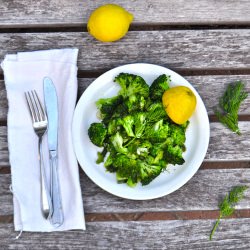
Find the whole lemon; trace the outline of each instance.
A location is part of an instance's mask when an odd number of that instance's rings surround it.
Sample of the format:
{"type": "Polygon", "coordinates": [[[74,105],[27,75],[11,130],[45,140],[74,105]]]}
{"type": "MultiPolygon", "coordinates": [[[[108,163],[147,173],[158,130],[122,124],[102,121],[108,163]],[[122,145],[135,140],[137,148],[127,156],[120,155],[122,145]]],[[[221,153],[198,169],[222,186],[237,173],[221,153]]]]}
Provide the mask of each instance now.
{"type": "Polygon", "coordinates": [[[97,9],[92,12],[88,21],[87,28],[89,33],[98,40],[105,42],[112,42],[121,39],[128,31],[130,24],[133,19],[133,15],[127,11],[122,7],[118,5],[112,4],[107,4],[97,8],[97,9]]]}
{"type": "Polygon", "coordinates": [[[192,115],[195,109],[197,100],[195,95],[190,88],[183,86],[176,86],[178,87],[173,87],[165,91],[162,97],[162,102],[167,114],[173,122],[174,122],[178,124],[184,124],[192,115]]]}

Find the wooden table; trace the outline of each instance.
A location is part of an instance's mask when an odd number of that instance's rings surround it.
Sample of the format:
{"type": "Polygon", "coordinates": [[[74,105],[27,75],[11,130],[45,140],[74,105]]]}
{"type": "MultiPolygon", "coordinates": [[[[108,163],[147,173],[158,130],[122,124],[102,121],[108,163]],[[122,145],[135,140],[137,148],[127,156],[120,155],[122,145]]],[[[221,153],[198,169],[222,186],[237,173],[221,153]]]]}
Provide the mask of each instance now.
{"type": "Polygon", "coordinates": [[[152,63],[167,67],[179,73],[192,83],[204,100],[210,118],[211,134],[209,148],[202,166],[192,179],[176,192],[161,198],[149,201],[133,201],[116,197],[104,191],[97,186],[81,171],[81,181],[87,225],[87,230],[83,232],[47,233],[32,233],[24,232],[19,240],[15,240],[16,233],[13,228],[13,212],[12,195],[9,189],[11,178],[8,156],[7,131],[7,115],[8,107],[2,71],[0,74],[0,249],[7,249],[140,249],[250,249],[250,190],[246,192],[246,198],[237,206],[237,210],[233,216],[222,220],[212,242],[208,238],[218,214],[218,203],[234,185],[250,185],[250,96],[245,100],[240,109],[239,125],[242,132],[241,136],[234,134],[219,123],[214,114],[214,109],[227,84],[239,79],[244,80],[248,93],[250,89],[250,0],[223,0],[219,1],[203,0],[198,1],[192,0],[122,0],[114,1],[133,13],[135,18],[128,34],[120,41],[113,43],[101,43],[95,40],[87,33],[86,24],[91,11],[107,1],[75,0],[42,0],[38,1],[26,0],[0,0],[0,60],[8,53],[54,48],[75,47],[80,49],[78,62],[79,70],[79,96],[94,79],[107,70],[120,65],[138,62],[152,63]]]}

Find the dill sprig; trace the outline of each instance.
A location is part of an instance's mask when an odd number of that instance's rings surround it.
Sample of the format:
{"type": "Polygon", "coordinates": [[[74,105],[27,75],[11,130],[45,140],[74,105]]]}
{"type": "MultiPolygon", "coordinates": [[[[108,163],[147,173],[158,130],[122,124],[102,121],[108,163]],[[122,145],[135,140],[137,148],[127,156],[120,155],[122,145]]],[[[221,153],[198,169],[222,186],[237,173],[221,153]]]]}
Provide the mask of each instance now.
{"type": "Polygon", "coordinates": [[[248,94],[244,89],[244,84],[240,81],[238,81],[233,84],[229,84],[223,96],[220,98],[219,103],[219,107],[221,108],[222,112],[220,112],[216,110],[215,113],[218,118],[220,122],[239,135],[240,135],[240,131],[238,125],[238,112],[241,104],[243,100],[247,98],[248,94]]]}
{"type": "Polygon", "coordinates": [[[212,240],[212,238],[219,224],[221,219],[225,217],[229,216],[233,214],[235,210],[235,206],[239,201],[243,199],[244,195],[244,191],[249,187],[245,186],[236,186],[231,190],[229,194],[227,194],[219,205],[220,210],[220,214],[210,234],[210,240],[212,240]]]}

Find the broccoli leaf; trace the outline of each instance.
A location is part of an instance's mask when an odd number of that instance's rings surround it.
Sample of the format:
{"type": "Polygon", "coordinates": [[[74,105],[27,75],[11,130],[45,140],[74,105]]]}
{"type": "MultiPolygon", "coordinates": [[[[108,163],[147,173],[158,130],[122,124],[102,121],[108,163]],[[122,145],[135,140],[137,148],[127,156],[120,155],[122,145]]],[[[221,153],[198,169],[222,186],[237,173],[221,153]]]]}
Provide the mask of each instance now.
{"type": "Polygon", "coordinates": [[[149,95],[151,99],[151,100],[156,101],[160,101],[162,100],[162,96],[164,92],[168,89],[169,89],[169,84],[171,80],[170,76],[168,76],[164,74],[161,75],[155,79],[149,89],[149,95]]]}

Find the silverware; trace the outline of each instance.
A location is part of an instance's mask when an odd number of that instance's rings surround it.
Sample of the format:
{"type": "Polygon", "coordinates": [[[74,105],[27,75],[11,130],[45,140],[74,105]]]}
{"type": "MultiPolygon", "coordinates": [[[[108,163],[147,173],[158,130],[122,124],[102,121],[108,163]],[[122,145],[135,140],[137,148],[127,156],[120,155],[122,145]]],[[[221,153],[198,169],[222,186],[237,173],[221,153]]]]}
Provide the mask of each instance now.
{"type": "Polygon", "coordinates": [[[44,93],[45,105],[48,118],[48,143],[50,160],[51,170],[51,197],[53,209],[53,213],[51,218],[51,222],[56,228],[63,224],[64,219],[63,212],[61,197],[60,189],[60,185],[58,175],[58,156],[57,152],[58,142],[58,110],[57,95],[55,87],[51,79],[46,76],[43,81],[44,93]]]}
{"type": "Polygon", "coordinates": [[[41,207],[42,213],[45,219],[47,219],[51,217],[53,211],[52,210],[52,205],[48,187],[43,160],[42,140],[43,136],[47,130],[47,118],[41,103],[35,90],[25,92],[25,96],[28,106],[32,120],[33,126],[33,128],[35,132],[38,137],[38,156],[40,168],[40,172],[41,200],[41,207]]]}

